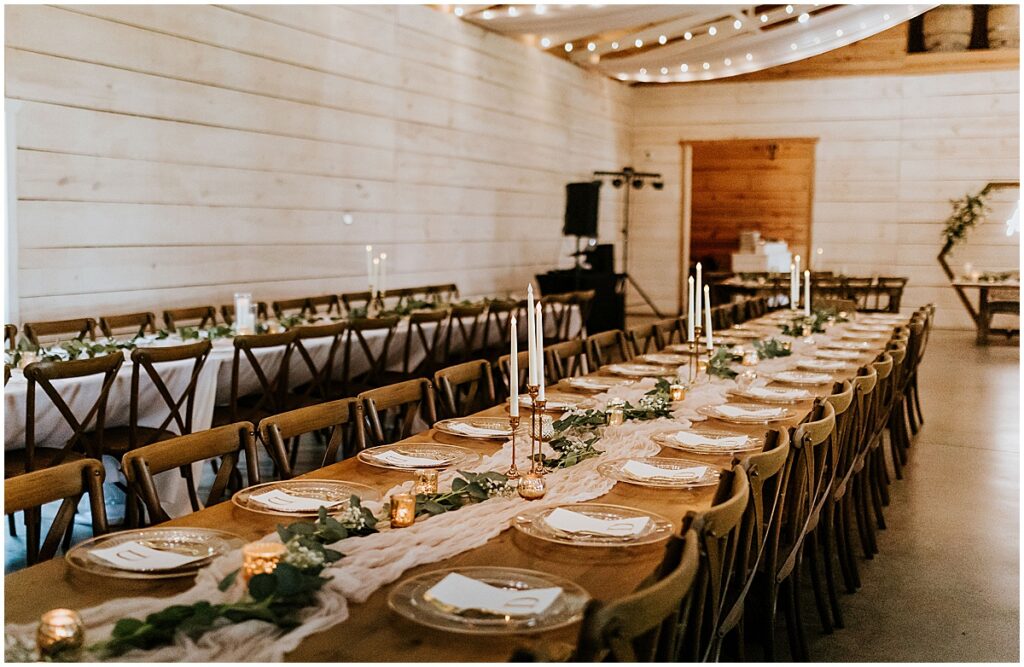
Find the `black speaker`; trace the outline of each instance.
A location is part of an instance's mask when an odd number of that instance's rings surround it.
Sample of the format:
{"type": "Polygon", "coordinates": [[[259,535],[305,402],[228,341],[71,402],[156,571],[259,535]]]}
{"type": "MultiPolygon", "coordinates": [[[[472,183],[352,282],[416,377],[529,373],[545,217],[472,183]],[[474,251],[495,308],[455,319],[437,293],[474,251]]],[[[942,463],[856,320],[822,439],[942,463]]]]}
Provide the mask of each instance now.
{"type": "Polygon", "coordinates": [[[566,186],[567,195],[563,235],[596,238],[598,226],[598,209],[600,181],[571,183],[566,186]]]}

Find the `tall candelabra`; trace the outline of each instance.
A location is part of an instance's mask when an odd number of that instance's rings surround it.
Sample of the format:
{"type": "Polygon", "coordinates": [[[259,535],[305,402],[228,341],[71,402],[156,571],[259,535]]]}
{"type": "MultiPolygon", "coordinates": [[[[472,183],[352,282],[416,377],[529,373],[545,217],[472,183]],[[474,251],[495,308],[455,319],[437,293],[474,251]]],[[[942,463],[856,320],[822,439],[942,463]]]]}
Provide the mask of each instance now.
{"type": "Polygon", "coordinates": [[[539,385],[528,385],[527,390],[530,397],[531,406],[530,429],[530,467],[528,472],[522,475],[518,487],[519,495],[526,499],[535,499],[543,497],[546,491],[546,482],[544,478],[543,455],[542,447],[543,441],[543,415],[547,400],[539,398],[539,385]]]}
{"type": "MultiPolygon", "coordinates": [[[[701,326],[695,324],[694,329],[694,339],[689,342],[690,352],[693,358],[689,365],[688,380],[690,384],[695,383],[699,376],[700,372],[700,366],[702,362],[703,351],[707,347],[701,345],[701,338],[703,331],[701,326]]],[[[707,350],[708,360],[705,367],[710,375],[710,370],[711,350],[707,350]]]]}

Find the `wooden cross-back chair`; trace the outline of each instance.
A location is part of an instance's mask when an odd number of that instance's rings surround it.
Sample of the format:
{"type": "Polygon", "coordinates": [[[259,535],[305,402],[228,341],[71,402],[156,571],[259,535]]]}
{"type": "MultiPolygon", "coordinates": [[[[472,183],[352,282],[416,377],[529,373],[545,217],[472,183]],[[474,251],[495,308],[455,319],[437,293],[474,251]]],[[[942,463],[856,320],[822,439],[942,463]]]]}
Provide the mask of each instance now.
{"type": "Polygon", "coordinates": [[[659,350],[671,345],[682,343],[684,339],[684,333],[683,320],[679,318],[669,318],[657,321],[653,325],[656,338],[656,345],[659,350]]]}
{"type": "Polygon", "coordinates": [[[446,363],[469,360],[478,357],[481,349],[482,341],[481,330],[486,307],[483,303],[474,305],[455,305],[450,308],[450,318],[445,339],[444,358],[446,363]]]}
{"type": "Polygon", "coordinates": [[[120,458],[125,452],[156,442],[192,432],[196,392],[199,378],[212,346],[208,339],[192,343],[165,347],[139,347],[131,352],[132,370],[128,426],[106,429],[104,452],[120,458]],[[145,397],[148,402],[159,404],[160,410],[167,409],[167,414],[159,425],[143,426],[140,421],[143,373],[147,379],[146,386],[154,389],[157,396],[147,393],[145,397]],[[189,380],[176,396],[171,391],[161,370],[168,364],[185,364],[191,362],[189,380]]]}
{"type": "Polygon", "coordinates": [[[340,322],[300,326],[292,329],[295,333],[295,350],[301,359],[303,367],[309,375],[309,380],[291,389],[290,404],[307,405],[332,399],[332,383],[338,355],[338,350],[342,343],[347,326],[345,321],[340,322]],[[319,364],[309,348],[310,341],[330,339],[326,353],[319,364]]]}
{"type": "MultiPolygon", "coordinates": [[[[499,357],[497,364],[497,369],[500,381],[496,383],[496,388],[499,388],[502,394],[498,399],[505,399],[509,396],[510,388],[511,353],[499,357]]],[[[527,350],[518,352],[517,357],[519,387],[521,392],[525,392],[529,369],[529,352],[527,350]]],[[[545,374],[548,375],[548,369],[546,364],[545,370],[545,374]]]]}
{"type": "Polygon", "coordinates": [[[654,324],[646,324],[632,327],[625,332],[628,341],[631,347],[632,356],[637,356],[655,352],[663,346],[659,345],[660,341],[657,329],[654,324]]]}
{"type": "Polygon", "coordinates": [[[273,463],[280,479],[291,479],[295,474],[295,467],[302,436],[313,433],[325,446],[318,468],[328,466],[340,460],[353,456],[365,447],[362,403],[356,397],[337,400],[304,407],[264,418],[258,425],[258,434],[273,463]]]}
{"type": "Polygon", "coordinates": [[[426,286],[425,291],[428,298],[436,303],[449,303],[454,299],[459,298],[459,291],[457,285],[453,283],[426,286]]]}
{"type": "Polygon", "coordinates": [[[683,529],[696,531],[700,548],[700,563],[693,593],[693,608],[687,633],[682,637],[676,659],[688,661],[698,660],[705,661],[714,653],[718,628],[724,602],[734,587],[742,587],[743,582],[734,581],[736,555],[740,544],[740,531],[750,492],[746,471],[741,467],[721,471],[719,483],[711,508],[702,512],[688,512],[683,521],[683,529]]]}
{"type": "MultiPolygon", "coordinates": [[[[877,382],[875,386],[873,412],[868,435],[869,442],[861,488],[864,505],[870,503],[870,507],[865,507],[864,526],[868,549],[865,556],[870,559],[878,550],[875,534],[875,528],[885,529],[885,523],[882,509],[883,497],[887,493],[888,475],[884,452],[884,433],[889,421],[897,376],[895,372],[894,351],[889,350],[879,355],[871,364],[877,375],[877,382]],[[873,513],[874,521],[867,515],[870,509],[873,513]]],[[[898,456],[893,457],[894,471],[898,479],[902,477],[898,456]]]]}
{"type": "Polygon", "coordinates": [[[910,417],[912,433],[916,435],[924,422],[918,386],[918,371],[920,364],[923,360],[930,336],[930,332],[934,321],[934,307],[931,303],[918,309],[917,313],[921,316],[923,325],[920,340],[910,373],[907,390],[908,412],[910,417]]]}
{"type": "Polygon", "coordinates": [[[573,307],[574,297],[572,293],[546,295],[539,300],[544,316],[545,332],[542,332],[544,345],[560,342],[569,339],[570,315],[573,307]]]}
{"type": "MultiPolygon", "coordinates": [[[[229,326],[235,323],[235,306],[233,303],[220,306],[220,311],[223,322],[229,326]]],[[[256,309],[256,316],[257,320],[264,320],[268,319],[269,313],[269,309],[267,303],[263,301],[255,301],[256,309]]]]}
{"type": "Polygon", "coordinates": [[[525,321],[520,322],[517,314],[519,306],[516,300],[501,300],[489,302],[483,330],[483,339],[481,350],[484,357],[492,360],[510,350],[510,324],[512,316],[517,316],[517,327],[520,329],[527,325],[525,321]]]}
{"type": "MultiPolygon", "coordinates": [[[[101,459],[104,451],[104,436],[107,400],[115,378],[124,361],[123,354],[117,353],[88,359],[68,361],[42,361],[28,364],[23,371],[28,382],[26,397],[25,449],[12,449],[5,452],[5,479],[28,472],[57,465],[64,462],[84,458],[101,459]],[[41,447],[36,441],[37,413],[37,387],[42,389],[71,432],[71,436],[64,441],[60,447],[41,447]],[[63,383],[55,386],[55,381],[71,379],[82,379],[93,375],[100,385],[95,399],[82,416],[75,414],[60,389],[68,386],[63,383]]],[[[76,385],[71,393],[78,390],[76,385]]]]}
{"type": "Polygon", "coordinates": [[[340,299],[345,308],[345,311],[350,314],[357,309],[367,310],[372,296],[369,291],[359,291],[340,294],[340,299]]]}
{"type": "Polygon", "coordinates": [[[445,364],[446,355],[440,342],[446,339],[446,330],[450,331],[452,325],[450,312],[446,309],[437,309],[432,311],[419,311],[411,313],[408,318],[406,337],[404,342],[402,371],[400,379],[408,379],[428,376],[445,364]],[[413,365],[413,349],[418,346],[422,352],[422,358],[413,365]]]}
{"type": "Polygon", "coordinates": [[[216,309],[212,306],[197,306],[195,307],[168,309],[163,311],[163,319],[166,328],[173,331],[177,328],[187,326],[194,326],[202,328],[216,324],[216,309]]]}
{"type": "Polygon", "coordinates": [[[854,390],[853,408],[854,413],[851,429],[851,457],[844,475],[837,480],[836,494],[838,498],[837,521],[837,547],[846,567],[844,573],[848,578],[846,582],[848,592],[853,592],[860,587],[860,580],[851,531],[852,527],[856,526],[861,546],[866,556],[871,552],[867,533],[868,515],[867,502],[870,471],[866,469],[872,450],[871,436],[874,419],[878,375],[872,363],[858,369],[858,374],[850,380],[854,390]]]}
{"type": "Polygon", "coordinates": [[[164,508],[153,478],[160,473],[178,469],[185,483],[192,510],[197,511],[228,499],[233,493],[246,485],[238,468],[240,454],[244,453],[248,485],[259,484],[259,476],[253,424],[243,421],[206,430],[149,445],[126,453],[122,459],[122,470],[128,482],[127,519],[131,525],[159,523],[171,519],[164,508]],[[199,483],[193,476],[192,463],[213,463],[216,474],[206,498],[199,498],[199,483]],[[143,509],[148,517],[148,522],[143,522],[143,509]]]}
{"type": "Polygon", "coordinates": [[[288,381],[291,359],[298,334],[294,329],[282,333],[268,334],[240,335],[233,338],[234,351],[232,360],[229,405],[225,408],[215,408],[215,423],[233,423],[245,420],[255,421],[267,415],[288,410],[288,381]],[[258,385],[255,391],[243,393],[240,380],[243,363],[252,371],[258,385]]]}
{"type": "Polygon", "coordinates": [[[658,580],[626,596],[604,604],[592,600],[587,606],[581,626],[573,658],[573,662],[673,662],[680,628],[685,629],[688,603],[700,562],[697,533],[690,529],[681,540],[677,535],[670,538],[663,574],[658,580]],[[675,562],[668,568],[669,561],[675,562]]]}
{"type": "Polygon", "coordinates": [[[726,329],[730,327],[734,324],[733,317],[733,308],[731,303],[717,306],[711,308],[712,327],[717,331],[726,329]]]}
{"type": "Polygon", "coordinates": [[[592,309],[596,293],[596,290],[583,290],[572,293],[573,298],[572,301],[578,312],[579,322],[577,327],[572,327],[571,315],[568,327],[568,338],[584,338],[588,335],[587,326],[587,322],[592,309]]]}
{"type": "Polygon", "coordinates": [[[156,333],[157,329],[155,315],[149,311],[129,314],[100,316],[99,327],[104,336],[110,338],[120,335],[129,335],[133,337],[156,333]]]}
{"type": "Polygon", "coordinates": [[[338,294],[326,294],[307,298],[307,311],[309,316],[316,316],[320,315],[333,316],[342,316],[342,305],[338,294]]]}
{"type": "Polygon", "coordinates": [[[398,316],[381,318],[357,319],[349,321],[345,341],[341,385],[335,395],[353,396],[369,388],[378,387],[385,376],[391,344],[400,321],[398,316]],[[379,350],[375,353],[367,337],[370,332],[383,333],[383,339],[379,350]],[[354,372],[355,355],[358,354],[367,362],[367,370],[358,373],[354,372]]]}
{"type": "Polygon", "coordinates": [[[611,363],[619,363],[629,361],[632,357],[629,343],[624,332],[620,330],[611,330],[588,336],[585,340],[586,354],[592,371],[611,363]]]}
{"type": "Polygon", "coordinates": [[[789,455],[789,430],[782,427],[767,432],[763,450],[743,458],[734,458],[733,467],[740,466],[746,473],[750,489],[750,497],[742,521],[736,553],[733,585],[722,593],[718,623],[707,652],[707,658],[717,662],[722,651],[731,648],[730,660],[745,661],[745,621],[752,610],[748,610],[747,598],[764,561],[768,537],[773,525],[782,519],[779,510],[779,475],[789,455]]]}
{"type": "Polygon", "coordinates": [[[824,475],[820,472],[829,448],[827,443],[832,436],[835,424],[834,408],[827,402],[817,399],[808,419],[793,431],[790,443],[791,451],[780,479],[780,509],[785,519],[774,526],[769,538],[765,570],[768,616],[764,621],[767,625],[765,639],[766,661],[774,661],[776,657],[775,634],[778,604],[781,598],[784,608],[791,655],[794,660],[806,660],[808,653],[802,617],[799,591],[803,566],[804,541],[812,507],[827,490],[822,483],[824,475]]]}
{"type": "Polygon", "coordinates": [[[44,339],[53,340],[67,339],[68,335],[77,340],[95,340],[96,334],[96,320],[90,317],[55,321],[45,321],[25,323],[23,329],[24,336],[34,345],[38,346],[42,344],[44,339]]]}
{"type": "Polygon", "coordinates": [[[580,376],[588,373],[589,369],[584,347],[584,340],[576,338],[549,346],[544,349],[545,359],[545,370],[549,380],[553,382],[567,378],[580,376]]]}
{"type": "Polygon", "coordinates": [[[307,297],[278,300],[272,302],[271,306],[274,313],[275,317],[279,318],[295,316],[307,317],[313,309],[307,297]]]}
{"type": "Polygon", "coordinates": [[[6,350],[14,350],[17,346],[18,329],[16,325],[12,324],[4,324],[4,342],[6,350]]]}
{"type": "Polygon", "coordinates": [[[497,402],[490,363],[485,360],[474,360],[439,370],[434,375],[433,381],[436,392],[439,396],[442,412],[445,417],[464,417],[494,406],[497,402]]]}
{"type": "Polygon", "coordinates": [[[105,534],[108,530],[103,491],[104,469],[102,463],[95,459],[82,459],[29,473],[4,481],[4,512],[10,516],[24,511],[26,519],[26,564],[30,566],[54,557],[62,543],[67,549],[74,527],[74,518],[82,496],[88,494],[91,514],[93,537],[105,534]],[[42,505],[62,501],[41,545],[41,521],[40,514],[42,505]]]}
{"type": "Polygon", "coordinates": [[[857,311],[857,303],[852,300],[840,298],[813,298],[812,301],[815,308],[829,309],[833,309],[838,313],[845,313],[852,314],[857,311]]]}
{"type": "Polygon", "coordinates": [[[367,439],[371,445],[391,444],[409,437],[422,430],[428,429],[437,421],[433,387],[429,380],[420,378],[378,388],[361,393],[358,397],[362,402],[366,420],[368,424],[367,439]]]}

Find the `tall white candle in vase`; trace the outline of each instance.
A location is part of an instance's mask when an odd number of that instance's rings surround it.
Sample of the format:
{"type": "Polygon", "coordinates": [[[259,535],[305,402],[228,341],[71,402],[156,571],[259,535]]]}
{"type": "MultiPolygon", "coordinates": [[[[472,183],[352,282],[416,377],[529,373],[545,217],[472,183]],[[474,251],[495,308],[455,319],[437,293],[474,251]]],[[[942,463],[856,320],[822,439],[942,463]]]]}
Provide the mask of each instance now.
{"type": "Polygon", "coordinates": [[[386,292],[386,265],[387,253],[380,253],[380,273],[379,290],[382,295],[386,292]]]}
{"type": "Polygon", "coordinates": [[[535,358],[536,354],[536,322],[534,316],[534,298],[532,284],[529,284],[527,292],[527,308],[526,315],[528,322],[528,385],[537,386],[536,371],[536,362],[535,358]]]}
{"type": "Polygon", "coordinates": [[[368,286],[369,284],[372,293],[373,272],[372,263],[373,258],[372,253],[373,245],[366,245],[366,263],[368,286]]]}
{"type": "Polygon", "coordinates": [[[510,319],[510,354],[509,375],[510,405],[509,409],[511,417],[519,417],[519,403],[518,399],[519,389],[518,383],[519,379],[518,362],[518,346],[517,321],[514,315],[510,319]]]}
{"type": "Polygon", "coordinates": [[[790,294],[789,298],[790,304],[789,303],[790,309],[795,309],[797,296],[795,277],[795,264],[791,263],[790,272],[790,294]]]}
{"type": "Polygon", "coordinates": [[[711,313],[709,286],[705,285],[704,287],[705,293],[705,332],[707,349],[710,351],[714,349],[713,342],[712,320],[711,313]]]}
{"type": "Polygon", "coordinates": [[[539,387],[538,400],[545,400],[545,386],[543,340],[543,325],[542,304],[538,303],[536,306],[536,325],[537,347],[537,382],[539,387]]]}
{"type": "Polygon", "coordinates": [[[692,342],[694,339],[694,329],[695,305],[694,300],[695,296],[694,287],[694,279],[691,275],[688,279],[688,307],[687,328],[688,342],[692,342]]]}
{"type": "Polygon", "coordinates": [[[702,309],[701,304],[702,284],[702,266],[699,261],[696,265],[696,295],[695,312],[698,319],[701,315],[702,309]]]}
{"type": "Polygon", "coordinates": [[[811,286],[810,271],[805,269],[804,276],[804,316],[810,316],[811,312],[811,301],[810,292],[811,286]]]}
{"type": "Polygon", "coordinates": [[[378,281],[380,262],[380,258],[376,257],[372,259],[372,266],[370,282],[370,293],[372,298],[377,294],[378,288],[378,281]]]}

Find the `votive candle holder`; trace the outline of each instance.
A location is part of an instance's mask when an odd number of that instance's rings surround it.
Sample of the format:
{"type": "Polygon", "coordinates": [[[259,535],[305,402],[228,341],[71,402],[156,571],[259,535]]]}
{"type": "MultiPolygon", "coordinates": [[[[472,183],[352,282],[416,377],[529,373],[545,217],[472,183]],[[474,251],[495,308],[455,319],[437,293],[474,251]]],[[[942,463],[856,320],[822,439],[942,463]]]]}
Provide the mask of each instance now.
{"type": "Polygon", "coordinates": [[[413,493],[395,493],[390,498],[390,523],[391,527],[396,528],[408,527],[414,524],[415,519],[416,497],[413,493]]]}
{"type": "Polygon", "coordinates": [[[245,581],[258,574],[272,574],[288,550],[283,543],[276,542],[253,542],[243,546],[242,550],[243,562],[242,573],[245,581]]]}
{"type": "Polygon", "coordinates": [[[439,474],[436,469],[425,469],[416,471],[416,481],[414,489],[416,494],[434,494],[438,492],[438,484],[439,474]]]}
{"type": "Polygon", "coordinates": [[[84,626],[81,618],[76,611],[65,608],[56,608],[42,614],[37,630],[36,641],[40,657],[45,658],[58,656],[64,659],[76,658],[84,643],[84,626]]]}

